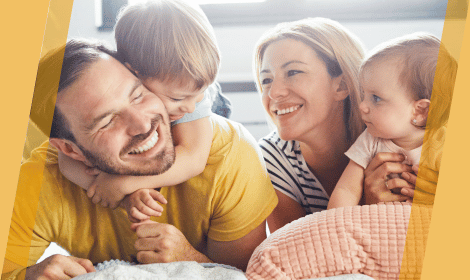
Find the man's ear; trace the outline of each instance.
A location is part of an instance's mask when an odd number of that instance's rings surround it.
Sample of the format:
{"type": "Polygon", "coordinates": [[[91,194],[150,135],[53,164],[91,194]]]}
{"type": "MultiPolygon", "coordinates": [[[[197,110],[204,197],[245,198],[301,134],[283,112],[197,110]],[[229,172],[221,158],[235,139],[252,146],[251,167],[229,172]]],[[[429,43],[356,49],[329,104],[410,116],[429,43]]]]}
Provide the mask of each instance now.
{"type": "Polygon", "coordinates": [[[335,98],[337,101],[341,101],[345,99],[345,98],[349,96],[349,90],[347,85],[344,79],[344,75],[341,75],[333,79],[333,84],[335,92],[335,98]]]}
{"type": "Polygon", "coordinates": [[[55,138],[50,138],[49,143],[59,151],[66,155],[67,156],[75,160],[83,162],[87,162],[86,158],[83,154],[79,147],[74,143],[72,141],[63,139],[55,138]]]}
{"type": "Polygon", "coordinates": [[[132,72],[134,75],[138,77],[139,74],[138,71],[137,71],[127,62],[124,63],[124,64],[128,70],[132,72]]]}
{"type": "Polygon", "coordinates": [[[429,110],[430,103],[430,99],[422,99],[415,101],[413,104],[413,116],[414,120],[412,122],[414,125],[422,127],[426,126],[426,123],[429,110]],[[415,121],[416,119],[416,124],[415,121]]]}

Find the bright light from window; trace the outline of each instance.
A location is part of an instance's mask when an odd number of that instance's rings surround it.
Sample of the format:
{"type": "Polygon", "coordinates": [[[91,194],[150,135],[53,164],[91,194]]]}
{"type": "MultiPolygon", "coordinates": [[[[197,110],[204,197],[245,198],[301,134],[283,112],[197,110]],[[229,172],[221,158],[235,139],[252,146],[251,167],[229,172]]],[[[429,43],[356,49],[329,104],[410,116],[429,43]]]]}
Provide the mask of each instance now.
{"type": "MultiPolygon", "coordinates": [[[[267,0],[193,0],[191,1],[200,5],[207,4],[219,4],[238,3],[249,3],[264,2],[267,0]]],[[[129,4],[133,4],[142,2],[146,2],[148,0],[128,0],[128,1],[129,4]]]]}
{"type": "Polygon", "coordinates": [[[253,3],[260,2],[264,2],[267,0],[196,0],[195,2],[201,5],[204,4],[219,4],[236,3],[253,3]]]}

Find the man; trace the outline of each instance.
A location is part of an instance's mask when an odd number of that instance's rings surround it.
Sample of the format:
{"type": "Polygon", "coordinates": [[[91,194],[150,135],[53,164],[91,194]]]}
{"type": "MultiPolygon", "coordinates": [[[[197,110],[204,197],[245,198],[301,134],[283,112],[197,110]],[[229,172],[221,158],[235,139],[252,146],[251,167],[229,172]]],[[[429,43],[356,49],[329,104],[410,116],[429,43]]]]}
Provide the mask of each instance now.
{"type": "MultiPolygon", "coordinates": [[[[30,158],[22,164],[2,277],[20,277],[26,275],[26,279],[65,279],[93,271],[92,264],[111,259],[119,259],[144,263],[182,261],[213,262],[227,264],[245,269],[252,252],[266,236],[265,221],[278,202],[255,141],[241,125],[213,115],[211,119],[214,133],[211,151],[206,168],[202,174],[177,187],[162,188],[161,192],[168,201],[162,216],[152,222],[131,225],[124,210],[120,208],[114,210],[93,204],[84,190],[74,185],[60,174],[57,163],[57,153],[45,143],[33,152],[30,158]],[[36,265],[35,263],[50,243],[55,242],[70,252],[70,257],[55,255],[36,265]]],[[[69,41],[65,47],[63,60],[49,144],[65,155],[101,169],[121,174],[148,175],[163,172],[173,164],[174,154],[168,117],[161,101],[144,87],[139,80],[101,46],[81,41],[69,41]],[[136,154],[130,152],[158,134],[155,146],[144,153],[136,154]],[[110,115],[115,120],[108,126],[110,115]]],[[[60,57],[60,49],[40,62],[36,88],[41,87],[41,71],[60,57]]],[[[33,104],[50,104],[56,98],[52,95],[48,97],[34,97],[33,104]]]]}

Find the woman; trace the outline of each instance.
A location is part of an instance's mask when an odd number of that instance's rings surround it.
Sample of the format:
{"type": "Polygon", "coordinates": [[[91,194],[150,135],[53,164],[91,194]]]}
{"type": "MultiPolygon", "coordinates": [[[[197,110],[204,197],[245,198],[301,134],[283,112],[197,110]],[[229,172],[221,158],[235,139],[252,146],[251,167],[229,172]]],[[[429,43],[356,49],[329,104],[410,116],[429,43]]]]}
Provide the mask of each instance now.
{"type": "MultiPolygon", "coordinates": [[[[311,18],[293,22],[282,23],[265,33],[258,42],[255,51],[255,73],[264,108],[278,129],[259,141],[280,203],[268,219],[269,228],[272,232],[290,222],[311,213],[326,209],[329,197],[348,163],[348,159],[344,154],[364,129],[358,106],[360,102],[358,72],[364,54],[362,45],[358,39],[337,22],[322,18],[311,18]]],[[[409,173],[409,182],[399,179],[387,180],[387,175],[391,173],[411,172],[411,167],[394,162],[403,160],[399,154],[380,154],[371,163],[366,171],[365,195],[366,203],[375,203],[381,201],[402,201],[409,198],[403,195],[391,193],[388,188],[405,187],[412,192],[415,176],[409,173]]]]}

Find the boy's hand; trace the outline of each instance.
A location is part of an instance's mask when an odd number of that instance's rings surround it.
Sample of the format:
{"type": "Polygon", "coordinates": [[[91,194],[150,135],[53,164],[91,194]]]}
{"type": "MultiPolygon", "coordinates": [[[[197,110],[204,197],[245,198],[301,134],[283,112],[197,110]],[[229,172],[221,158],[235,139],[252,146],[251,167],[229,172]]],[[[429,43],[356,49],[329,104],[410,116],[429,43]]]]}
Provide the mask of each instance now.
{"type": "Polygon", "coordinates": [[[87,191],[88,197],[92,199],[92,202],[96,204],[100,203],[100,205],[104,207],[108,207],[112,209],[116,208],[119,204],[124,198],[128,194],[124,191],[127,183],[125,177],[118,175],[113,175],[103,172],[99,172],[92,184],[87,191]]]}
{"type": "Polygon", "coordinates": [[[129,195],[125,197],[123,201],[121,202],[121,206],[127,210],[128,217],[131,222],[136,223],[150,219],[151,216],[161,216],[163,211],[163,207],[157,203],[157,201],[163,204],[167,204],[167,201],[160,192],[153,189],[140,189],[129,195]]]}

